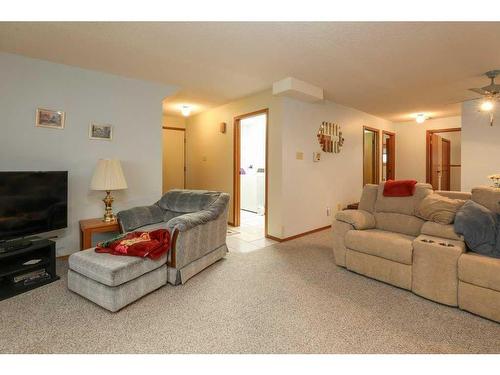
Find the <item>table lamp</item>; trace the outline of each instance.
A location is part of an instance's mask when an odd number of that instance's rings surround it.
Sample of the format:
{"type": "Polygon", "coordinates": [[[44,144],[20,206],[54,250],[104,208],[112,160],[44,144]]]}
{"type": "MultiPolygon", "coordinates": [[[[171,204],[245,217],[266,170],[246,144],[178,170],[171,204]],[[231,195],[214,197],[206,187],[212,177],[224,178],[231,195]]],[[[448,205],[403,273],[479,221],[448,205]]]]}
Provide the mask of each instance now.
{"type": "Polygon", "coordinates": [[[110,222],[115,220],[115,216],[112,211],[112,206],[113,198],[110,193],[113,190],[127,189],[127,184],[119,160],[105,159],[100,159],[98,162],[94,172],[90,186],[92,190],[102,191],[106,191],[106,196],[103,200],[105,207],[105,212],[103,217],[103,221],[110,222]]]}

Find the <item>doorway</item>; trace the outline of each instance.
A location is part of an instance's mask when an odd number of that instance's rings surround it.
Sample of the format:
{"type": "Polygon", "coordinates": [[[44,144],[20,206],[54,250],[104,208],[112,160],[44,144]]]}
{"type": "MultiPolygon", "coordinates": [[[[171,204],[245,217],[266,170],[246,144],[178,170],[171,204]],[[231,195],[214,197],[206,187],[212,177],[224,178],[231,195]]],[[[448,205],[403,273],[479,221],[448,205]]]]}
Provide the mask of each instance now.
{"type": "Polygon", "coordinates": [[[457,191],[461,191],[461,128],[444,129],[427,130],[426,135],[426,181],[432,185],[434,190],[457,191]]]}
{"type": "Polygon", "coordinates": [[[395,180],[395,141],[396,137],[395,133],[387,131],[383,131],[382,134],[382,181],[395,180]]]}
{"type": "Polygon", "coordinates": [[[252,238],[259,239],[267,236],[268,205],[267,201],[268,167],[267,154],[268,120],[268,109],[258,111],[239,116],[234,119],[234,160],[233,183],[234,192],[233,209],[233,223],[235,227],[240,227],[240,231],[247,231],[252,238]]]}
{"type": "Polygon", "coordinates": [[[363,186],[367,184],[378,184],[380,176],[379,159],[379,130],[365,126],[363,128],[363,186]]]}
{"type": "Polygon", "coordinates": [[[162,163],[162,189],[163,193],[173,189],[185,189],[185,174],[186,170],[185,165],[185,129],[173,127],[162,127],[162,134],[163,154],[162,163]]]}

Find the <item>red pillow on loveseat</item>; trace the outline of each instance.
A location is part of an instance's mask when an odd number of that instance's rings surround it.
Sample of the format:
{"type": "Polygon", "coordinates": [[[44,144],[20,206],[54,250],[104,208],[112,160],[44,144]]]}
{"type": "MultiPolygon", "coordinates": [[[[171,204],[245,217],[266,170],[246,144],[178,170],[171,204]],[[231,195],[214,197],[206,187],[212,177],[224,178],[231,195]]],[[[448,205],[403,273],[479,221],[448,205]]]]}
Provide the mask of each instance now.
{"type": "Polygon", "coordinates": [[[387,180],[384,185],[383,195],[387,197],[405,197],[414,195],[415,186],[417,182],[416,180],[387,180]]]}

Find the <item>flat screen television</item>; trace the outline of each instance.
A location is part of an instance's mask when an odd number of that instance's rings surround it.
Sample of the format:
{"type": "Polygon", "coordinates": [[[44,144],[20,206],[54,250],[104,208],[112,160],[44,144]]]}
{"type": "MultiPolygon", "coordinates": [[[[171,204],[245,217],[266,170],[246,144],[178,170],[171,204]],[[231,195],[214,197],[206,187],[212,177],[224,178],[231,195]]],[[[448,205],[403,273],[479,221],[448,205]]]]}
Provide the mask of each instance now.
{"type": "Polygon", "coordinates": [[[4,241],[50,231],[67,227],[67,205],[68,171],[26,172],[0,172],[0,241],[4,241]]]}

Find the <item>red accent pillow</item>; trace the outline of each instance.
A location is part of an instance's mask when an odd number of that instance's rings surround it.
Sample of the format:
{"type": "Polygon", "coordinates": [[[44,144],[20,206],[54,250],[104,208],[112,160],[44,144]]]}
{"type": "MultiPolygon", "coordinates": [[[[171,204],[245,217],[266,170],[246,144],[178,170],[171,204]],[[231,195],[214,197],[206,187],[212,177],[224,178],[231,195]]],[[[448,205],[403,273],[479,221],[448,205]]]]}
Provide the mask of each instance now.
{"type": "Polygon", "coordinates": [[[415,186],[417,182],[416,180],[389,180],[385,182],[384,187],[383,195],[387,197],[405,197],[414,195],[415,186]]]}

